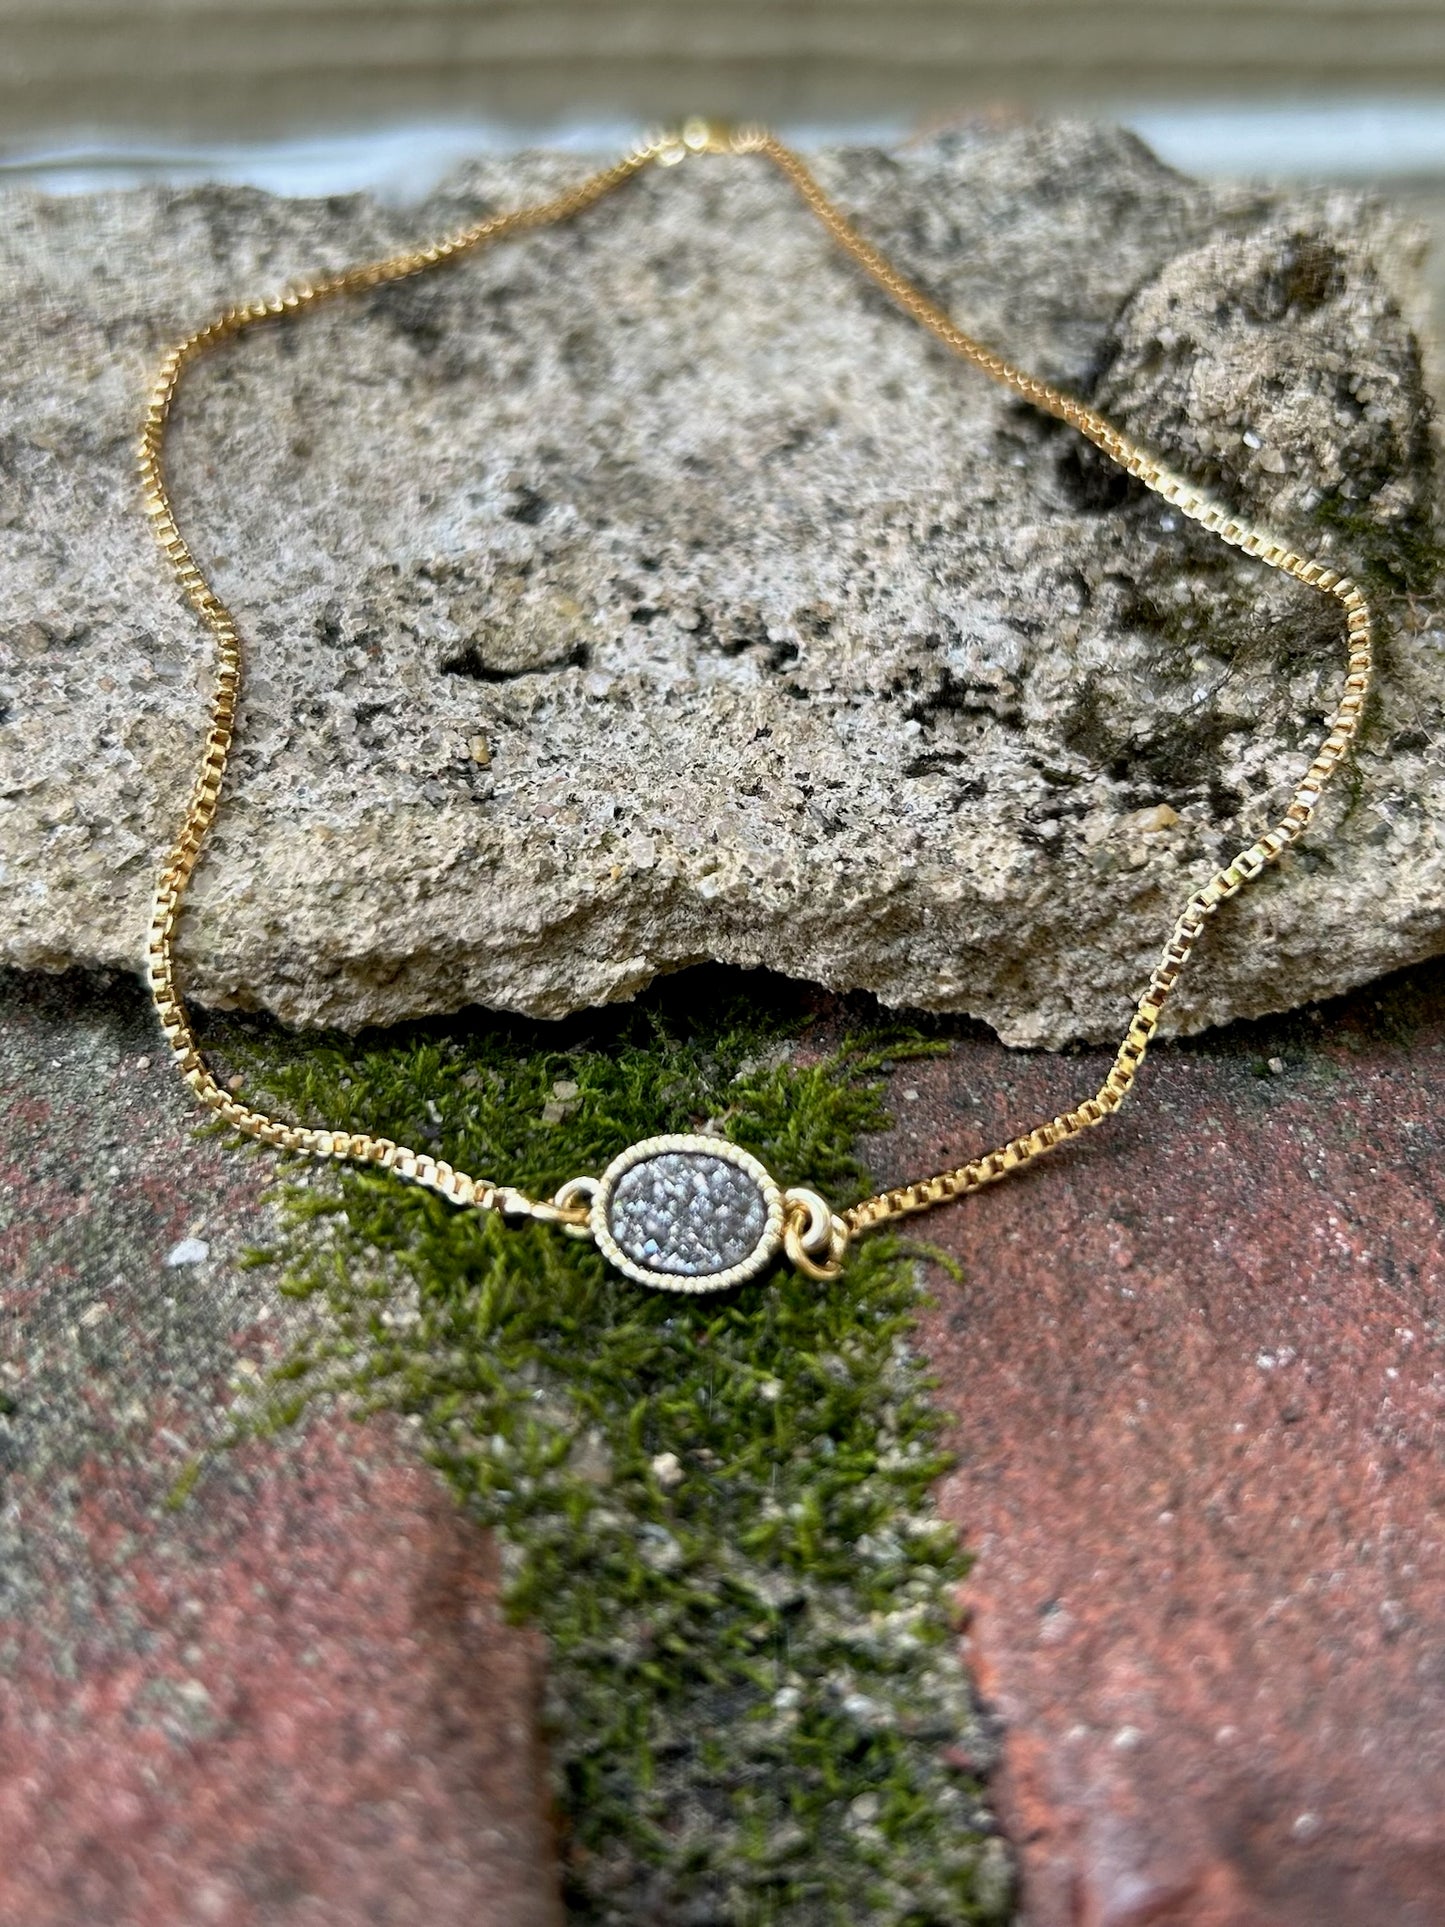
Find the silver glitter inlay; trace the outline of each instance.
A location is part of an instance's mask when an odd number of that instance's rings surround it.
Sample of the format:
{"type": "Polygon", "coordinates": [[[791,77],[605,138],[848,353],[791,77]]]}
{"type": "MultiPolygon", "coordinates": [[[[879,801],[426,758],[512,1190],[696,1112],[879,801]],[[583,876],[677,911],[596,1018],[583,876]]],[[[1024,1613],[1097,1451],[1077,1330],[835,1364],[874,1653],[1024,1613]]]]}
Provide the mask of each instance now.
{"type": "Polygon", "coordinates": [[[734,1162],[708,1153],[670,1151],[643,1160],[624,1172],[615,1185],[607,1212],[608,1226],[618,1246],[634,1263],[654,1271],[696,1277],[722,1272],[745,1261],[756,1249],[767,1227],[766,1203],[757,1181],[734,1162]]]}

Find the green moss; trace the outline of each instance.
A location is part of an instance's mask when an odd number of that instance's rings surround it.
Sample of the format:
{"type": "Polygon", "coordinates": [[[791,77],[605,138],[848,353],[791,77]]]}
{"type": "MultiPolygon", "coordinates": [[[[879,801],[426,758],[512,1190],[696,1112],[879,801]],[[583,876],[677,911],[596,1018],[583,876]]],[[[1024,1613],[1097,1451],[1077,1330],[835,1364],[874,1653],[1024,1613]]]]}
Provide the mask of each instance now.
{"type": "Polygon", "coordinates": [[[1422,509],[1384,524],[1366,507],[1336,495],[1323,498],[1315,513],[1319,524],[1338,536],[1355,578],[1386,601],[1431,593],[1445,574],[1445,543],[1429,509],[1422,509]]]}
{"type": "MultiPolygon", "coordinates": [[[[1006,1918],[1008,1866],[967,1766],[990,1757],[951,1636],[950,1597],[964,1562],[928,1497],[943,1462],[925,1376],[908,1337],[917,1302],[916,1267],[896,1242],[861,1244],[839,1282],[823,1288],[783,1268],[730,1296],[693,1300],[638,1290],[608,1270],[591,1247],[535,1224],[514,1230],[375,1173],[328,1171],[284,1189],[289,1238],[274,1261],[284,1288],[325,1306],[319,1337],[276,1377],[272,1423],[295,1417],[320,1388],[343,1388],[359,1408],[404,1412],[462,1503],[500,1534],[509,1611],[541,1627],[550,1642],[552,1745],[564,1829],[569,1918],[596,1923],[857,1923],[918,1927],[1006,1918]]],[[[841,1203],[864,1186],[853,1145],[880,1124],[879,1057],[935,1048],[918,1036],[872,1037],[805,1066],[786,1056],[808,1013],[793,995],[740,996],[735,979],[694,972],[634,1007],[563,1027],[459,1021],[356,1043],[287,1040],[258,1026],[227,1025],[221,1049],[289,1113],[379,1131],[545,1195],[644,1135],[709,1124],[756,1152],[784,1182],[809,1181],[841,1203]]]]}

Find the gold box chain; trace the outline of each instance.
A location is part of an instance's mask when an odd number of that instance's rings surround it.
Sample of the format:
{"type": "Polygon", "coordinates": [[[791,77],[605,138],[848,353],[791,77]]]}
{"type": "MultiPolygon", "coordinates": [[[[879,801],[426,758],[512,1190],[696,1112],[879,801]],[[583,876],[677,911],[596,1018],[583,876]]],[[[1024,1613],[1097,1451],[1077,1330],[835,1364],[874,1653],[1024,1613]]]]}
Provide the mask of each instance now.
{"type": "Polygon", "coordinates": [[[165,431],[186,370],[210,350],[253,329],[289,320],[325,302],[413,277],[504,240],[576,217],[650,166],[668,167],[699,154],[758,154],[778,169],[835,242],[892,301],[947,348],[1034,406],[1066,423],[1169,504],[1225,542],[1342,605],[1348,656],[1342,691],[1318,748],[1281,819],[1194,892],[1181,910],[1102,1085],[1077,1105],[966,1164],[888,1190],[834,1215],[810,1192],[789,1193],[786,1246],[793,1261],[818,1278],[835,1274],[851,1235],[955,1199],[1004,1177],[1105,1120],[1132,1090],[1164,1006],[1209,918],[1296,842],[1311,823],[1323,791],[1355,738],[1373,672],[1372,621],[1365,595],[1350,578],[1234,513],[1092,409],[970,337],[853,227],[798,154],[765,129],[692,121],[654,137],[556,197],[485,220],[423,245],[225,311],[168,350],[149,389],[139,456],[146,511],[175,579],[213,636],[217,665],[206,743],[180,830],[158,879],[148,950],[148,979],[162,1027],[179,1069],[201,1103],[235,1129],[284,1151],[376,1164],[461,1204],[583,1229],[588,1213],[568,1186],[552,1201],[532,1199],[508,1186],[478,1179],[385,1138],[288,1124],[239,1102],[220,1086],[205,1063],[176,983],[172,944],[184,895],[218,806],[233,732],[242,672],[241,642],[234,618],[202,571],[181,532],[165,478],[165,431]]]}

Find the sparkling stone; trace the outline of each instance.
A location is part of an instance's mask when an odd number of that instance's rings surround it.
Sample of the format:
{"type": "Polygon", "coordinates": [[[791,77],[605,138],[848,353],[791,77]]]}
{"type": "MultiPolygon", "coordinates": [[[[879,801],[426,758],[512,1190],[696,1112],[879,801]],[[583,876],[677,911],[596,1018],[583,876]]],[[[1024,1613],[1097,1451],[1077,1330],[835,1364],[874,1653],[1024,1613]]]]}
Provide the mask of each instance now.
{"type": "Polygon", "coordinates": [[[764,1198],[756,1180],[730,1160],[710,1153],[669,1151],[633,1165],[617,1180],[608,1209],[608,1227],[621,1250],[636,1263],[651,1270],[683,1276],[702,1277],[725,1271],[747,1259],[757,1247],[768,1223],[764,1198]]]}

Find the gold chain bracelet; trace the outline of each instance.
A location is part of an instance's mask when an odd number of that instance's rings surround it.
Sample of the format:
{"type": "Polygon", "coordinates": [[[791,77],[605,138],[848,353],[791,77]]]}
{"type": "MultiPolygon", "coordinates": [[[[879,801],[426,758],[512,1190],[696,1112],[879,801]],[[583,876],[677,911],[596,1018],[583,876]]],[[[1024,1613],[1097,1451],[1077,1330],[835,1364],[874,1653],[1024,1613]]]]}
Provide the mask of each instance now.
{"type": "Polygon", "coordinates": [[[379,1165],[467,1207],[548,1221],[596,1244],[623,1273],[648,1286],[690,1292],[725,1289],[757,1274],[781,1249],[810,1277],[835,1277],[854,1234],[976,1191],[1097,1125],[1118,1108],[1134,1084],[1163,1007],[1209,917],[1301,837],[1357,730],[1372,676],[1371,615],[1360,587],[1336,570],[1239,517],[1088,407],[973,340],[854,229],[799,156],[766,130],[689,121],[681,130],[656,136],[557,197],[495,216],[441,239],[224,312],[167,352],[150,389],[139,456],[147,514],[181,589],[213,635],[218,664],[205,749],[177,839],[158,878],[148,952],[148,979],[160,1020],[181,1074],[204,1106],[242,1133],[284,1150],[379,1165]],[[408,279],[505,239],[573,218],[650,166],[669,167],[695,154],[760,155],[773,164],[862,272],[943,345],[1044,412],[1062,420],[1170,505],[1234,547],[1340,603],[1344,611],[1349,660],[1341,694],[1320,745],[1279,821],[1194,891],[1182,908],[1102,1086],[1073,1107],[969,1163],[890,1189],[837,1214],[815,1191],[780,1188],[757,1160],[722,1138],[655,1137],[624,1150],[599,1178],[575,1177],[550,1200],[536,1200],[381,1137],[291,1125],[246,1106],[220,1086],[205,1063],[176,984],[173,943],[184,894],[215,816],[234,728],[243,657],[235,619],[211,586],[180,531],[165,478],[166,427],[184,374],[203,355],[228,340],[340,297],[408,279]]]}

